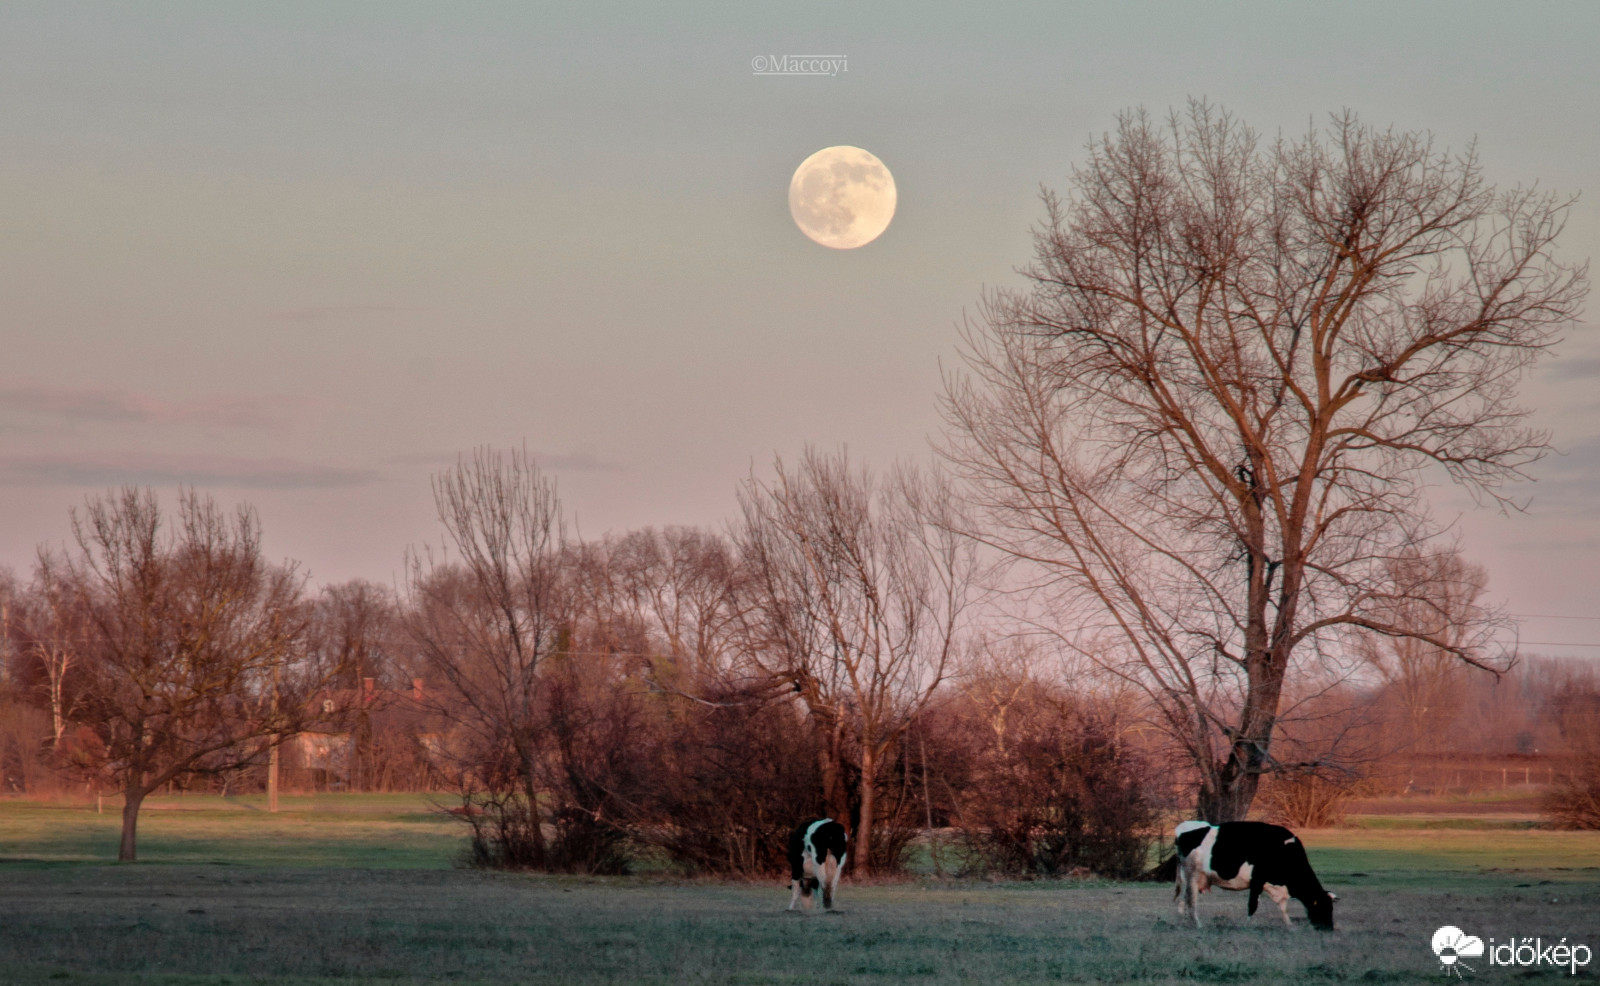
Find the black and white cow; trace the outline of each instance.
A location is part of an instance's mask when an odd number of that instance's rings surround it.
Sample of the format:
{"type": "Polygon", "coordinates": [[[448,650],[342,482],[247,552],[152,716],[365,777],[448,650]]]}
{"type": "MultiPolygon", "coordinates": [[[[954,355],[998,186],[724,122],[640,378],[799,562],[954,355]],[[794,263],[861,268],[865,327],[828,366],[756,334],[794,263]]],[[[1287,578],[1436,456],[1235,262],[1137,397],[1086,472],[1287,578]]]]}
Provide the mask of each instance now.
{"type": "Polygon", "coordinates": [[[842,825],[828,818],[821,818],[801,823],[791,834],[788,853],[792,876],[790,910],[803,898],[803,909],[809,913],[812,906],[812,891],[821,886],[824,909],[832,909],[839,876],[847,857],[847,833],[842,825]]]}
{"type": "Polygon", "coordinates": [[[1286,925],[1291,925],[1286,901],[1293,896],[1305,905],[1311,925],[1322,930],[1333,930],[1333,895],[1323,888],[1310,865],[1303,845],[1289,829],[1262,822],[1240,821],[1215,825],[1201,821],[1184,821],[1175,828],[1178,862],[1175,895],[1181,915],[1187,912],[1199,927],[1197,897],[1212,885],[1230,890],[1249,889],[1248,914],[1253,917],[1263,891],[1280,906],[1286,925]]]}

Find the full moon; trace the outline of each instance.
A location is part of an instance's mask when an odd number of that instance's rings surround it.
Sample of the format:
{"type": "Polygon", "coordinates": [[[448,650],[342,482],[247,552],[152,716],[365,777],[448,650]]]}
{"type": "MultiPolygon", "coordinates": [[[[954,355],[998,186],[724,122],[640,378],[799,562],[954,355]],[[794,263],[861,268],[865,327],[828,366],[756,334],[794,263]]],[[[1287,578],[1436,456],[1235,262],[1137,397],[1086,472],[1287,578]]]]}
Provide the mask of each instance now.
{"type": "Polygon", "coordinates": [[[790,211],[800,230],[817,243],[835,249],[853,249],[875,240],[888,226],[895,212],[897,195],[893,177],[881,161],[870,152],[854,146],[840,145],[823,149],[806,158],[795,171],[790,183],[789,200],[790,211]]]}

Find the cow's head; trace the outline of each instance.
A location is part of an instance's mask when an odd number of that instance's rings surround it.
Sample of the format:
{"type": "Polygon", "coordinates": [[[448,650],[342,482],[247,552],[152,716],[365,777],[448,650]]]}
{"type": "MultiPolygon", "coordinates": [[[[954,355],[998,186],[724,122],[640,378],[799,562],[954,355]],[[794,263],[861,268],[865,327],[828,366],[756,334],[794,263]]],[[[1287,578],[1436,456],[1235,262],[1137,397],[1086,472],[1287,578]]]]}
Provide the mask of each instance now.
{"type": "Polygon", "coordinates": [[[1334,930],[1333,907],[1336,895],[1323,891],[1304,900],[1311,925],[1319,930],[1329,931],[1334,930]]]}

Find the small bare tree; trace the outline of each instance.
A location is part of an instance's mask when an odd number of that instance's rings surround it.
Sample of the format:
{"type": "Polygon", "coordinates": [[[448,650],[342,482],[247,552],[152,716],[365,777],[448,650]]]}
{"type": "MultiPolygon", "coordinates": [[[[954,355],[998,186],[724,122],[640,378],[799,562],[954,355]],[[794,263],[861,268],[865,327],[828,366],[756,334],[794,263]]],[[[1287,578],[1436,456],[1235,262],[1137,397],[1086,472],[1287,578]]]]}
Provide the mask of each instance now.
{"type": "MultiPolygon", "coordinates": [[[[651,636],[658,638],[675,676],[690,679],[684,684],[722,688],[738,661],[738,563],[732,544],[722,535],[690,527],[670,527],[660,531],[649,529],[630,532],[610,547],[614,565],[619,569],[623,590],[651,636]]],[[[654,674],[661,676],[670,670],[657,667],[654,674]]]]}
{"type": "Polygon", "coordinates": [[[65,559],[51,549],[41,548],[38,552],[31,587],[13,600],[7,622],[7,632],[20,657],[37,668],[42,675],[42,687],[51,717],[51,750],[59,750],[65,730],[73,715],[78,697],[69,685],[69,677],[77,676],[85,644],[85,628],[65,559]]]}
{"type": "Polygon", "coordinates": [[[397,606],[392,588],[357,579],[324,587],[311,604],[310,645],[327,665],[343,669],[341,684],[353,697],[344,724],[351,736],[349,783],[352,790],[379,790],[395,765],[388,762],[398,751],[384,748],[375,726],[388,702],[386,696],[399,686],[409,686],[398,658],[397,606]]]}
{"type": "Polygon", "coordinates": [[[1212,822],[1244,817],[1264,772],[1274,769],[1272,742],[1286,681],[1355,631],[1420,639],[1456,660],[1492,669],[1497,659],[1470,643],[1391,618],[1409,590],[1390,564],[1436,536],[1426,510],[1424,469],[1504,504],[1503,484],[1546,451],[1546,436],[1525,426],[1514,396],[1520,376],[1580,309],[1587,269],[1560,264],[1551,253],[1571,203],[1528,189],[1502,191],[1485,184],[1475,155],[1439,153],[1425,135],[1372,130],[1347,113],[1322,133],[1263,145],[1245,125],[1198,102],[1163,127],[1137,111],[1091,148],[1067,201],[1048,193],[1027,292],[995,291],[965,333],[968,373],[948,379],[946,456],[965,473],[990,522],[980,537],[1045,574],[1064,639],[1146,690],[1200,774],[1198,811],[1212,822]]]}
{"type": "Polygon", "coordinates": [[[544,476],[526,450],[498,451],[481,447],[433,482],[434,501],[457,561],[434,557],[431,552],[413,552],[409,558],[406,627],[420,654],[421,666],[443,687],[430,690],[431,701],[463,729],[465,742],[455,749],[466,785],[466,818],[472,822],[487,861],[541,867],[548,865],[540,793],[540,760],[545,727],[540,713],[542,664],[558,649],[567,607],[563,571],[564,525],[554,482],[544,476]]]}
{"type": "Polygon", "coordinates": [[[127,487],[118,493],[92,498],[71,518],[78,551],[65,568],[86,625],[83,692],[75,718],[92,730],[102,745],[85,748],[95,761],[85,767],[119,782],[124,796],[119,861],[135,860],[137,822],[143,799],[162,785],[187,777],[222,774],[255,765],[275,738],[307,730],[320,721],[322,697],[336,670],[307,662],[301,645],[307,618],[300,597],[303,580],[291,566],[271,565],[261,557],[259,524],[248,506],[228,516],[210,499],[189,491],[180,495],[175,526],[167,530],[154,493],[127,487]]]}
{"type": "Polygon", "coordinates": [[[1457,551],[1404,552],[1390,562],[1390,578],[1408,590],[1384,605],[1383,619],[1392,625],[1410,627],[1415,635],[1397,636],[1367,636],[1359,641],[1359,652],[1380,675],[1390,694],[1397,698],[1404,724],[1399,740],[1406,751],[1433,755],[1451,747],[1450,730],[1459,714],[1464,690],[1463,674],[1471,668],[1457,657],[1458,649],[1482,647],[1484,638],[1499,624],[1478,602],[1487,587],[1487,573],[1482,567],[1465,561],[1457,551]],[[1447,642],[1454,650],[1434,644],[1434,640],[1447,642]]]}
{"type": "Polygon", "coordinates": [[[796,690],[823,738],[821,772],[831,812],[848,819],[845,770],[850,747],[856,754],[855,805],[858,815],[850,849],[854,865],[866,873],[875,865],[873,832],[880,775],[890,752],[937,688],[959,644],[963,614],[970,602],[976,568],[972,544],[953,533],[952,506],[945,486],[905,468],[881,486],[867,472],[852,470],[844,454],[829,456],[808,450],[793,471],[779,459],[771,484],[751,479],[739,494],[744,517],[738,540],[748,567],[746,615],[751,651],[769,674],[796,690]]]}

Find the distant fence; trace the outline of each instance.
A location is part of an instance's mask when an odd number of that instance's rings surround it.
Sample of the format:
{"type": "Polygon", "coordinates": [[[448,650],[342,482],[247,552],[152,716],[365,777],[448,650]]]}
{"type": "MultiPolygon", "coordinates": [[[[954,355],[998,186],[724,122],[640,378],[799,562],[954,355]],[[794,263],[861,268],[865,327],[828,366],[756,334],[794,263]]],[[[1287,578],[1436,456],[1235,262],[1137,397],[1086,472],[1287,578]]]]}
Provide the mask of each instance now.
{"type": "Polygon", "coordinates": [[[1551,761],[1541,758],[1499,762],[1432,760],[1413,762],[1391,762],[1374,772],[1375,786],[1385,793],[1398,795],[1411,794],[1425,795],[1468,794],[1525,788],[1533,794],[1555,783],[1557,768],[1551,761]]]}

